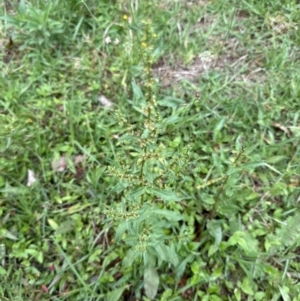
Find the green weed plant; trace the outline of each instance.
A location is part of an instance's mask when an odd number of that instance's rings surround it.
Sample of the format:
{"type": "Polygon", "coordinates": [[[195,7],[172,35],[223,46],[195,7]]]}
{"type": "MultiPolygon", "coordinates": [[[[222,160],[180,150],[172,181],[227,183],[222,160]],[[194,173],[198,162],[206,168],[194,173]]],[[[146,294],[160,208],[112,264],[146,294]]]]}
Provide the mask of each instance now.
{"type": "MultiPolygon", "coordinates": [[[[126,75],[123,79],[123,83],[131,81],[131,86],[128,90],[132,96],[129,102],[129,109],[117,111],[116,115],[119,124],[126,131],[117,137],[118,147],[115,163],[107,169],[110,175],[115,178],[116,184],[112,192],[116,194],[106,213],[108,217],[107,222],[113,221],[116,230],[115,239],[116,243],[126,245],[126,254],[123,260],[124,267],[131,267],[135,265],[142,265],[144,273],[146,293],[149,298],[155,296],[159,282],[156,270],[171,265],[178,281],[187,265],[195,259],[196,250],[199,246],[198,238],[194,236],[194,223],[197,218],[197,213],[191,217],[186,216],[185,211],[190,203],[194,205],[193,197],[183,188],[188,187],[184,183],[193,165],[192,146],[184,144],[178,133],[190,113],[201,105],[201,101],[195,97],[189,103],[172,112],[172,116],[166,116],[157,99],[159,88],[159,82],[153,77],[152,68],[160,49],[152,19],[139,21],[138,12],[133,12],[126,29],[131,45],[130,55],[133,59],[129,65],[126,55],[121,68],[126,75]],[[137,121],[133,122],[128,118],[128,110],[134,110],[138,115],[137,121]],[[138,76],[134,76],[128,69],[137,64],[141,71],[138,76]],[[168,137],[172,132],[171,127],[176,128],[174,141],[169,141],[168,137]],[[150,285],[153,281],[157,285],[150,285]]],[[[242,163],[248,161],[240,137],[237,137],[234,151],[231,160],[227,162],[226,166],[222,166],[221,161],[215,156],[215,161],[219,170],[224,170],[222,175],[198,185],[189,182],[199,191],[217,183],[219,188],[211,195],[203,193],[203,199],[198,201],[198,207],[208,211],[200,217],[202,230],[207,227],[208,231],[202,239],[215,240],[208,250],[209,257],[218,251],[222,240],[222,224],[225,220],[214,220],[216,216],[220,214],[225,215],[238,209],[232,198],[238,184],[242,170],[242,163]]],[[[214,134],[217,140],[220,131],[224,125],[224,119],[214,129],[214,134]]],[[[248,251],[249,245],[243,245],[244,251],[248,251]]],[[[123,15],[124,20],[128,20],[128,15],[123,15]]],[[[144,9],[149,14],[150,7],[144,9]]],[[[239,242],[230,242],[230,246],[239,242]]]]}

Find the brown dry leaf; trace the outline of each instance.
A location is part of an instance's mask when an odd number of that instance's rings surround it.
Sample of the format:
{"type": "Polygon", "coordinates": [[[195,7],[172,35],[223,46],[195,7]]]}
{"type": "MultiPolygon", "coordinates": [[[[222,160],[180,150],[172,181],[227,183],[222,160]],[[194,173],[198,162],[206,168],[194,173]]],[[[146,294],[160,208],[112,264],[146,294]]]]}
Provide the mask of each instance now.
{"type": "MultiPolygon", "coordinates": [[[[66,170],[70,164],[70,158],[66,156],[61,156],[61,157],[57,159],[53,159],[51,163],[52,170],[56,171],[57,172],[62,172],[66,170]]],[[[73,157],[73,162],[75,166],[80,164],[81,163],[85,160],[85,156],[83,155],[77,155],[73,157]]]]}
{"type": "Polygon", "coordinates": [[[102,95],[98,97],[98,101],[99,101],[101,105],[107,108],[111,108],[114,104],[104,96],[102,95]]]}
{"type": "Polygon", "coordinates": [[[274,123],[273,121],[272,126],[281,130],[288,136],[286,137],[290,137],[291,135],[291,133],[289,129],[283,125],[279,123],[275,122],[274,123]]]}
{"type": "Polygon", "coordinates": [[[51,163],[52,170],[58,172],[62,172],[66,169],[68,164],[67,159],[67,157],[63,156],[61,156],[61,157],[57,159],[53,159],[51,163]]]}
{"type": "Polygon", "coordinates": [[[85,160],[85,156],[83,155],[77,155],[75,156],[74,156],[73,160],[75,165],[77,165],[81,163],[85,160]]]}
{"type": "Polygon", "coordinates": [[[28,173],[27,186],[29,187],[33,185],[37,180],[36,176],[34,172],[35,171],[33,171],[29,169],[28,168],[28,173]]]}
{"type": "Polygon", "coordinates": [[[287,17],[281,14],[276,13],[278,14],[271,16],[268,12],[265,17],[267,26],[275,32],[275,33],[280,34],[287,34],[289,31],[294,30],[298,30],[298,28],[297,24],[293,22],[287,17]]]}

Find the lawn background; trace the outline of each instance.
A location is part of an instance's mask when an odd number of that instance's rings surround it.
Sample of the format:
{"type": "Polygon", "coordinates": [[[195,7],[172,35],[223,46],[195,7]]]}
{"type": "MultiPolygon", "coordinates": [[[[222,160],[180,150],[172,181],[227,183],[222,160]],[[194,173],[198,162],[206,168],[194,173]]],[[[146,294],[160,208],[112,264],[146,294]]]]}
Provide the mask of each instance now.
{"type": "Polygon", "coordinates": [[[0,86],[0,215],[0,273],[1,277],[0,296],[3,300],[189,300],[299,300],[299,142],[299,40],[299,5],[296,0],[275,1],[93,1],[70,0],[66,1],[11,1],[1,1],[0,47],[2,56],[0,86]]]}

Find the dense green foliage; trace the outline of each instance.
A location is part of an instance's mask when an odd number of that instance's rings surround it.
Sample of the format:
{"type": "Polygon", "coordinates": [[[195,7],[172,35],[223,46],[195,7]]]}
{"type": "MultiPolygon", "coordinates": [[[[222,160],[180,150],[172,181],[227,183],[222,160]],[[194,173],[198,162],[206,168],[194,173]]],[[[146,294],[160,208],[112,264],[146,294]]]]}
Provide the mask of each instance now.
{"type": "Polygon", "coordinates": [[[165,301],[196,300],[216,301],[221,300],[300,300],[298,249],[299,237],[299,95],[299,4],[292,0],[267,2],[261,1],[143,1],[127,0],[119,1],[71,0],[65,1],[11,0],[1,4],[0,48],[2,52],[0,87],[0,254],[0,300],[161,300],[165,301]]]}

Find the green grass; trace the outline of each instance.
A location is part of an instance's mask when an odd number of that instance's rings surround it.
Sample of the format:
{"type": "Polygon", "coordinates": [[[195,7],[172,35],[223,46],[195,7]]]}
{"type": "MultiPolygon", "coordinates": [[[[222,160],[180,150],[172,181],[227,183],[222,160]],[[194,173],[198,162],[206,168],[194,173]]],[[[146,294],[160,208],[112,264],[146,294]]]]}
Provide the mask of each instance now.
{"type": "Polygon", "coordinates": [[[0,250],[0,300],[171,300],[236,300],[299,300],[299,185],[299,78],[299,4],[295,1],[157,1],[18,1],[1,2],[0,50],[2,55],[0,85],[0,250]],[[102,94],[114,105],[107,108],[98,101],[102,94]],[[28,170],[34,171],[36,181],[28,186],[28,170]]]}

